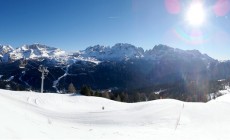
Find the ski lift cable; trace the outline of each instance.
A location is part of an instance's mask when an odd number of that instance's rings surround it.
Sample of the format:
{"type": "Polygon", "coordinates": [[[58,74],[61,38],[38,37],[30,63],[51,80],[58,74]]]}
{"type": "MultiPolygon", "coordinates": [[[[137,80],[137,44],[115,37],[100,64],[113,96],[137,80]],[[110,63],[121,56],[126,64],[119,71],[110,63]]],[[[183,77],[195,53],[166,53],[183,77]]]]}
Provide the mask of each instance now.
{"type": "MultiPolygon", "coordinates": [[[[55,79],[57,78],[53,75],[55,74],[52,74],[49,70],[49,74],[53,77],[51,78],[55,79]]],[[[40,64],[39,64],[33,61],[29,61],[37,65],[38,66],[42,65],[40,64]]],[[[38,69],[38,68],[37,67],[37,69],[38,69]]]]}
{"type": "MultiPolygon", "coordinates": [[[[49,73],[55,81],[55,79],[56,79],[54,75],[49,71],[49,73]]],[[[29,65],[38,70],[40,69],[38,68],[37,68],[32,65],[28,63],[28,65],[29,65]]],[[[29,62],[32,62],[37,65],[40,66],[40,65],[32,61],[29,62]]]]}
{"type": "MultiPolygon", "coordinates": [[[[48,68],[43,66],[44,65],[40,65],[38,66],[40,67],[36,68],[33,66],[29,64],[29,65],[33,67],[42,73],[42,75],[41,80],[42,78],[41,85],[41,93],[43,93],[44,89],[44,81],[45,77],[48,79],[51,81],[53,81],[49,79],[51,78],[49,78],[47,77],[49,72],[48,68]]],[[[19,67],[25,69],[27,64],[28,64],[28,61],[24,58],[20,60],[20,62],[19,67]]]]}
{"type": "MultiPolygon", "coordinates": [[[[40,66],[42,64],[39,64],[33,61],[29,61],[28,60],[27,65],[29,65],[34,68],[38,70],[40,69],[38,68],[37,68],[34,66],[28,63],[31,62],[35,64],[35,65],[40,66]]],[[[49,73],[52,77],[55,81],[57,79],[52,72],[49,71],[49,73]]],[[[64,71],[62,67],[61,70],[63,70],[64,71]]],[[[26,60],[26,59],[25,58],[25,60],[26,60]]]]}
{"type": "Polygon", "coordinates": [[[48,77],[45,78],[51,82],[53,82],[53,80],[52,80],[48,77]]]}
{"type": "Polygon", "coordinates": [[[56,79],[54,75],[49,71],[49,74],[53,77],[51,78],[56,79]]]}

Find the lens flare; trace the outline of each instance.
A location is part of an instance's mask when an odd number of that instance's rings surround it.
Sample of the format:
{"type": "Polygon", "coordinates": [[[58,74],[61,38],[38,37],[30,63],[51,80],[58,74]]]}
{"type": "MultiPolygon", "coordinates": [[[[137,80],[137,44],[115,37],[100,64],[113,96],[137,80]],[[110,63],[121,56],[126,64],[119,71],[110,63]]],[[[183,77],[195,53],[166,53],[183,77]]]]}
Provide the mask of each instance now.
{"type": "Polygon", "coordinates": [[[180,13],[181,9],[181,7],[180,0],[165,0],[165,5],[168,12],[172,14],[176,14],[180,13]]]}
{"type": "Polygon", "coordinates": [[[224,16],[230,12],[230,0],[217,0],[217,1],[214,6],[213,8],[214,12],[217,16],[224,16]]]}
{"type": "Polygon", "coordinates": [[[187,29],[183,28],[180,26],[176,26],[173,30],[173,32],[174,36],[175,36],[182,41],[185,42],[189,44],[197,45],[202,44],[209,40],[210,38],[210,34],[212,34],[208,31],[203,31],[197,28],[191,28],[187,29]]]}
{"type": "Polygon", "coordinates": [[[195,26],[199,26],[203,24],[205,20],[205,12],[203,6],[201,2],[195,2],[191,4],[186,14],[186,20],[190,25],[195,26]]]}

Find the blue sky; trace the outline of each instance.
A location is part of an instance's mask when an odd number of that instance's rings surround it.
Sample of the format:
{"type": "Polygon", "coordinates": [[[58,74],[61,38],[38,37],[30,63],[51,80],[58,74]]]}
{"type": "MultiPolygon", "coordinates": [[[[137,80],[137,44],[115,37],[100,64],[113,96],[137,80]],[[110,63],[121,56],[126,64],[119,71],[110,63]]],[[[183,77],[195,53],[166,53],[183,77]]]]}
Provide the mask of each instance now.
{"type": "Polygon", "coordinates": [[[98,44],[102,45],[111,46],[117,43],[129,43],[145,49],[150,49],[159,44],[165,44],[173,47],[187,50],[196,49],[217,59],[230,59],[230,0],[201,0],[206,14],[205,21],[200,27],[194,27],[188,24],[186,20],[186,12],[191,3],[198,0],[0,0],[0,44],[9,44],[16,48],[26,44],[40,43],[59,48],[68,51],[82,50],[89,46],[98,44]]]}

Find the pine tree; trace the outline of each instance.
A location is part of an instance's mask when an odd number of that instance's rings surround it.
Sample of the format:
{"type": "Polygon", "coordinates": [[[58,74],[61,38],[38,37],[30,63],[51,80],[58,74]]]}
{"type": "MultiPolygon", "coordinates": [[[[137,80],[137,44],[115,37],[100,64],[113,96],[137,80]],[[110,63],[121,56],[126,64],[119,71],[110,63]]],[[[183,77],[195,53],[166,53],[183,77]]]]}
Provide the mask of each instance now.
{"type": "Polygon", "coordinates": [[[118,94],[115,100],[121,102],[121,98],[119,94],[118,94]]]}
{"type": "Polygon", "coordinates": [[[146,97],[145,93],[140,93],[139,96],[140,101],[147,101],[147,97],[146,97]]]}
{"type": "Polygon", "coordinates": [[[76,93],[76,90],[73,84],[74,83],[70,83],[68,87],[68,93],[76,93]]]}
{"type": "Polygon", "coordinates": [[[148,97],[148,99],[149,101],[154,100],[158,99],[156,98],[156,94],[154,93],[150,93],[148,97]]]}
{"type": "Polygon", "coordinates": [[[101,97],[102,97],[102,94],[100,92],[96,91],[94,94],[94,96],[101,97]]]}
{"type": "Polygon", "coordinates": [[[129,102],[129,95],[127,93],[121,92],[123,93],[118,93],[120,97],[122,103],[123,102],[129,102]]]}
{"type": "Polygon", "coordinates": [[[91,88],[87,86],[84,85],[84,87],[83,85],[80,92],[82,95],[91,96],[91,88]]]}
{"type": "Polygon", "coordinates": [[[109,99],[110,99],[110,96],[108,92],[103,92],[102,95],[102,97],[109,99]]]}
{"type": "Polygon", "coordinates": [[[133,93],[131,96],[131,102],[140,102],[140,94],[138,93],[133,93]]]}

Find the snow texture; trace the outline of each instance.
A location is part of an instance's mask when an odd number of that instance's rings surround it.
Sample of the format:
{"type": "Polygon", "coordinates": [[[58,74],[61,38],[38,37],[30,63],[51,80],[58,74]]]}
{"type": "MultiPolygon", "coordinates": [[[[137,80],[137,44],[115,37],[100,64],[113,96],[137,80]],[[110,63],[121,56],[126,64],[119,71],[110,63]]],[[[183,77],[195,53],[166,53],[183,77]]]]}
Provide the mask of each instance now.
{"type": "MultiPolygon", "coordinates": [[[[0,109],[1,113],[0,118],[0,139],[17,139],[28,140],[32,139],[43,140],[52,140],[61,139],[66,140],[70,139],[89,140],[128,140],[126,139],[138,140],[142,139],[147,140],[151,140],[155,139],[160,140],[228,140],[230,139],[229,131],[230,133],[230,94],[227,94],[207,103],[190,103],[167,99],[148,102],[136,103],[121,103],[97,97],[90,97],[68,94],[60,94],[25,92],[19,92],[3,90],[0,90],[0,109]]],[[[229,93],[226,89],[225,93],[229,93]]]]}

